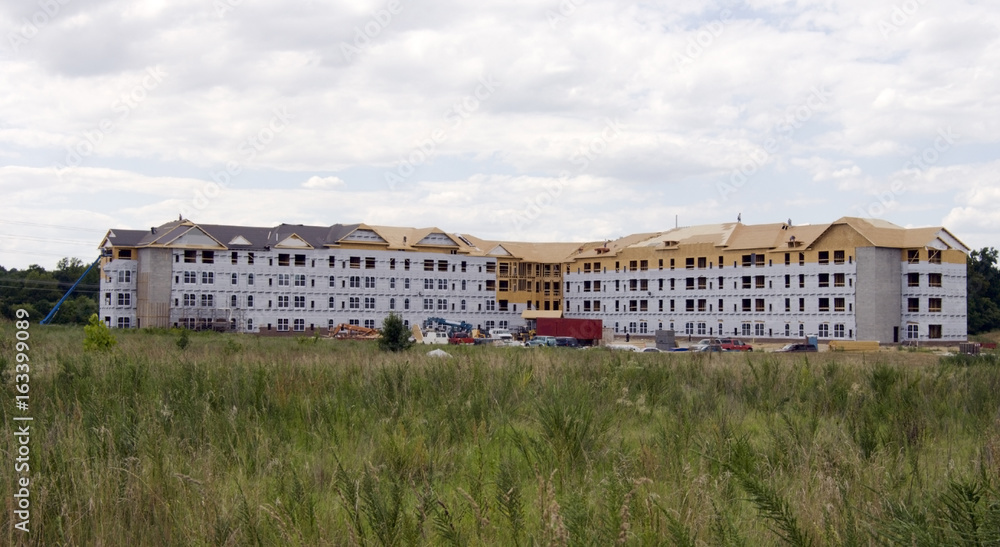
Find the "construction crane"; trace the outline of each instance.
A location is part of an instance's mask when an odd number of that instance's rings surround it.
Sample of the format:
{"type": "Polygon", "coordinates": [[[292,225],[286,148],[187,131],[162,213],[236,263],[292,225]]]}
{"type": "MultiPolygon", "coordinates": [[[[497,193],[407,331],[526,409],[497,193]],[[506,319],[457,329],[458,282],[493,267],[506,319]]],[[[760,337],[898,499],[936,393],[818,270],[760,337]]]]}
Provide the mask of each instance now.
{"type": "Polygon", "coordinates": [[[104,256],[102,255],[95,260],[55,305],[46,316],[46,317],[39,322],[43,325],[50,323],[49,322],[54,318],[63,302],[72,294],[74,290],[81,282],[95,265],[96,266],[104,256]]]}
{"type": "MultiPolygon", "coordinates": [[[[435,331],[447,333],[448,344],[475,344],[476,332],[473,325],[464,321],[453,321],[438,317],[432,317],[427,319],[424,323],[425,328],[430,332],[435,331]]],[[[430,337],[433,339],[437,337],[430,337]]]]}
{"type": "Polygon", "coordinates": [[[452,321],[437,317],[429,317],[424,323],[425,327],[438,327],[438,326],[446,328],[450,331],[458,330],[470,333],[474,330],[474,326],[464,321],[452,321]]]}

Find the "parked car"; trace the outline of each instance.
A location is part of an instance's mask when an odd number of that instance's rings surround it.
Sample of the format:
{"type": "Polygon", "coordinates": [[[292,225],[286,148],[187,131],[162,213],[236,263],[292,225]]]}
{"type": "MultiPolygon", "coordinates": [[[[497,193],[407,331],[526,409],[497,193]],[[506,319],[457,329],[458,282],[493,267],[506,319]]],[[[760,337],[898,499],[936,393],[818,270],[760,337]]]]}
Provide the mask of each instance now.
{"type": "Polygon", "coordinates": [[[659,353],[663,352],[663,351],[655,347],[648,347],[641,349],[640,352],[647,353],[659,353]]]}
{"type": "Polygon", "coordinates": [[[696,346],[692,347],[689,351],[696,352],[717,352],[732,351],[730,350],[725,350],[721,345],[717,344],[710,344],[703,346],[696,346]]]}
{"type": "Polygon", "coordinates": [[[556,341],[555,337],[551,336],[537,336],[526,343],[524,347],[553,347],[556,345],[556,341]]]}
{"type": "Polygon", "coordinates": [[[713,340],[713,344],[719,344],[724,350],[731,351],[753,351],[752,347],[738,339],[732,338],[719,338],[713,340]]]}
{"type": "Polygon", "coordinates": [[[689,351],[704,351],[701,349],[713,343],[712,339],[703,339],[691,346],[690,345],[689,351]]]}
{"type": "Polygon", "coordinates": [[[788,344],[781,348],[775,351],[778,352],[817,352],[818,348],[811,344],[807,344],[797,343],[795,344],[788,344]]]}
{"type": "Polygon", "coordinates": [[[555,343],[556,347],[564,347],[579,348],[580,345],[577,339],[572,337],[555,337],[555,343]]]}

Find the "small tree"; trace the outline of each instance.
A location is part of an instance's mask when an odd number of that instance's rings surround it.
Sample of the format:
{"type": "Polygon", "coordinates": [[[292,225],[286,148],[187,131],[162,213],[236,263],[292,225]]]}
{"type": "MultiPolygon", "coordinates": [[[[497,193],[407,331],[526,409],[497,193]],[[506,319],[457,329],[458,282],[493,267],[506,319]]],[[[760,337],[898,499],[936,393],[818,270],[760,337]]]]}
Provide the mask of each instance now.
{"type": "Polygon", "coordinates": [[[189,336],[188,329],[184,328],[180,330],[177,340],[176,339],[175,343],[179,349],[184,350],[189,344],[189,336]]]}
{"type": "Polygon", "coordinates": [[[84,345],[84,349],[88,351],[104,351],[109,350],[116,345],[117,341],[115,337],[111,334],[110,330],[99,318],[97,314],[91,314],[88,325],[84,327],[85,334],[84,345]]]}
{"type": "Polygon", "coordinates": [[[383,321],[379,343],[379,348],[384,351],[391,351],[396,352],[405,350],[411,346],[410,337],[410,333],[405,327],[402,318],[398,315],[394,313],[390,313],[383,321]]]}

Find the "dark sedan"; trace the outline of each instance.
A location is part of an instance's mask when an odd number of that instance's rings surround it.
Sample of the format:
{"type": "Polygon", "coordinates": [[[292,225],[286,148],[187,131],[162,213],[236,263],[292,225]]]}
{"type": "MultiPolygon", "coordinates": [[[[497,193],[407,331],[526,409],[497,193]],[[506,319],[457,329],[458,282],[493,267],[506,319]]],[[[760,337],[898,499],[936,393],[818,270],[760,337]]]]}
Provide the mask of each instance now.
{"type": "Polygon", "coordinates": [[[809,344],[788,344],[783,347],[775,351],[778,352],[817,352],[818,350],[816,346],[809,344]]]}
{"type": "Polygon", "coordinates": [[[572,337],[555,337],[555,347],[565,347],[578,348],[580,347],[579,343],[577,339],[572,337]]]}

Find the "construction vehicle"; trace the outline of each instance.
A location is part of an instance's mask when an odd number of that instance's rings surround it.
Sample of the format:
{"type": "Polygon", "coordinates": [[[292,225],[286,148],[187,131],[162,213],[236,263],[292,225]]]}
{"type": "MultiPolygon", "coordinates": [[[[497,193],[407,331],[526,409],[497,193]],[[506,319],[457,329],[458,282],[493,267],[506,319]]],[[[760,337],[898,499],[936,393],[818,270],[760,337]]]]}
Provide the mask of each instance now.
{"type": "Polygon", "coordinates": [[[382,337],[378,330],[373,329],[360,326],[342,323],[329,329],[328,337],[339,339],[368,340],[375,340],[382,337]]]}
{"type": "Polygon", "coordinates": [[[424,321],[424,330],[422,333],[423,343],[427,344],[436,343],[444,343],[439,341],[443,337],[447,343],[453,345],[464,344],[470,345],[475,343],[475,333],[476,329],[470,324],[464,321],[454,321],[436,317],[431,317],[424,321]]]}
{"type": "Polygon", "coordinates": [[[535,331],[529,329],[525,326],[515,326],[510,328],[510,332],[514,339],[515,340],[523,343],[528,341],[532,339],[535,335],[535,331]]]}
{"type": "Polygon", "coordinates": [[[501,346],[522,346],[523,342],[515,339],[510,330],[503,328],[494,328],[489,331],[489,337],[478,338],[474,340],[475,344],[501,346]]]}
{"type": "Polygon", "coordinates": [[[449,330],[458,330],[467,332],[471,334],[474,329],[474,326],[464,321],[457,321],[447,320],[443,318],[436,317],[432,317],[425,320],[424,325],[425,328],[435,328],[444,327],[449,330]]]}
{"type": "Polygon", "coordinates": [[[421,329],[420,325],[413,324],[411,328],[413,335],[413,340],[418,344],[448,344],[449,336],[447,330],[431,328],[427,329],[421,329]]]}

